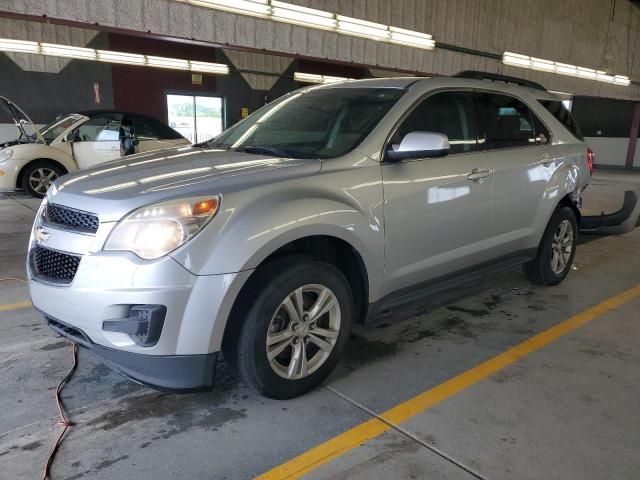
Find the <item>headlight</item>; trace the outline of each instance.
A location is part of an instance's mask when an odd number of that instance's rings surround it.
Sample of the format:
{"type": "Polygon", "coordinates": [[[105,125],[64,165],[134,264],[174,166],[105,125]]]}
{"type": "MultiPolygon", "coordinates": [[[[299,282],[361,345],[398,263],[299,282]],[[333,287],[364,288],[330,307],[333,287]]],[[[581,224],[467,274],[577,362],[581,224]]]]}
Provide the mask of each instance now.
{"type": "Polygon", "coordinates": [[[5,148],[5,149],[0,150],[0,163],[4,162],[11,158],[13,154],[13,149],[9,148],[5,148]]]}
{"type": "Polygon", "coordinates": [[[209,196],[175,200],[153,204],[138,209],[132,212],[119,222],[111,233],[105,245],[104,250],[120,250],[130,251],[144,259],[157,259],[176,249],[197,234],[215,215],[219,209],[220,203],[220,196],[209,196]]]}

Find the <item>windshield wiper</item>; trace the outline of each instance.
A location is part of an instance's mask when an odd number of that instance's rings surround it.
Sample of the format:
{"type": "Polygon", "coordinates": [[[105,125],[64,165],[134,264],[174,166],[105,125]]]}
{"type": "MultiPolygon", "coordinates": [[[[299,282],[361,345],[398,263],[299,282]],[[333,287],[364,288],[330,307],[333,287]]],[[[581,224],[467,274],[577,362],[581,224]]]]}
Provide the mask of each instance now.
{"type": "Polygon", "coordinates": [[[252,154],[262,154],[271,155],[283,158],[291,156],[290,154],[276,147],[268,145],[254,145],[242,147],[236,150],[239,151],[244,152],[252,154]]]}

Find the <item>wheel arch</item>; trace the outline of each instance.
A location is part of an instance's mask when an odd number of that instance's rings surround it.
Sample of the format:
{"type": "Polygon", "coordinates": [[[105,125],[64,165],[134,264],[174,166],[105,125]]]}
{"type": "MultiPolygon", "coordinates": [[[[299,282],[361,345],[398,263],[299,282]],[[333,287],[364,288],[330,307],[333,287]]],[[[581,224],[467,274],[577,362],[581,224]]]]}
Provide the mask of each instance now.
{"type": "Polygon", "coordinates": [[[68,168],[62,163],[54,159],[48,158],[42,157],[44,158],[36,158],[29,161],[22,166],[18,173],[16,177],[16,188],[22,188],[22,184],[23,178],[29,166],[36,162],[40,161],[49,162],[61,168],[63,172],[63,175],[69,173],[68,168]]]}
{"type": "Polygon", "coordinates": [[[274,260],[288,255],[310,257],[330,264],[337,268],[346,278],[351,287],[354,298],[355,315],[353,320],[357,323],[363,323],[368,312],[370,280],[368,270],[362,255],[353,245],[344,239],[337,236],[325,234],[303,236],[287,242],[274,249],[264,258],[260,262],[252,273],[246,280],[240,289],[234,300],[224,328],[222,344],[233,335],[235,328],[239,328],[241,322],[230,320],[241,318],[251,303],[250,299],[255,293],[256,282],[259,278],[259,273],[262,267],[274,260]]]}

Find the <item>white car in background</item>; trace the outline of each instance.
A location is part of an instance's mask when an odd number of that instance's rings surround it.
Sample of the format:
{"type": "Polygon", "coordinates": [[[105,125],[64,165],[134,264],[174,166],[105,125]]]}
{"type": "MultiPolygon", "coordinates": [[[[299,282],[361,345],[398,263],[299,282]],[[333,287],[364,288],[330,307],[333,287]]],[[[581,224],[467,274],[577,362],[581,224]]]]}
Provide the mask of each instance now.
{"type": "Polygon", "coordinates": [[[17,139],[0,143],[0,190],[23,189],[33,196],[42,198],[53,180],[69,172],[90,167],[120,158],[125,154],[145,152],[190,144],[188,140],[171,128],[154,118],[139,114],[107,110],[86,111],[61,115],[40,129],[36,128],[30,118],[16,104],[0,95],[0,108],[7,112],[17,128],[19,135],[17,139]]]}

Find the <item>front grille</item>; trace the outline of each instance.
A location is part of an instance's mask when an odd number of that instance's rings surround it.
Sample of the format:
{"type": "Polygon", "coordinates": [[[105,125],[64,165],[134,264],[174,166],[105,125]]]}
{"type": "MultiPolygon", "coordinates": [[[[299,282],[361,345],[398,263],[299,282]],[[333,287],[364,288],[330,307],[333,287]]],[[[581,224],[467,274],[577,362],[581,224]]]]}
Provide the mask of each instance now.
{"type": "Polygon", "coordinates": [[[73,280],[82,257],[63,253],[38,246],[35,246],[31,252],[31,262],[34,275],[41,278],[58,283],[69,283],[73,280]]]}
{"type": "Polygon", "coordinates": [[[76,342],[82,345],[89,346],[92,342],[90,338],[81,330],[77,328],[60,321],[47,316],[44,316],[48,324],[55,332],[76,342]]]}
{"type": "Polygon", "coordinates": [[[46,219],[48,223],[60,225],[64,227],[80,231],[91,233],[97,232],[99,224],[99,220],[97,216],[93,214],[53,204],[48,204],[46,210],[46,219]]]}

